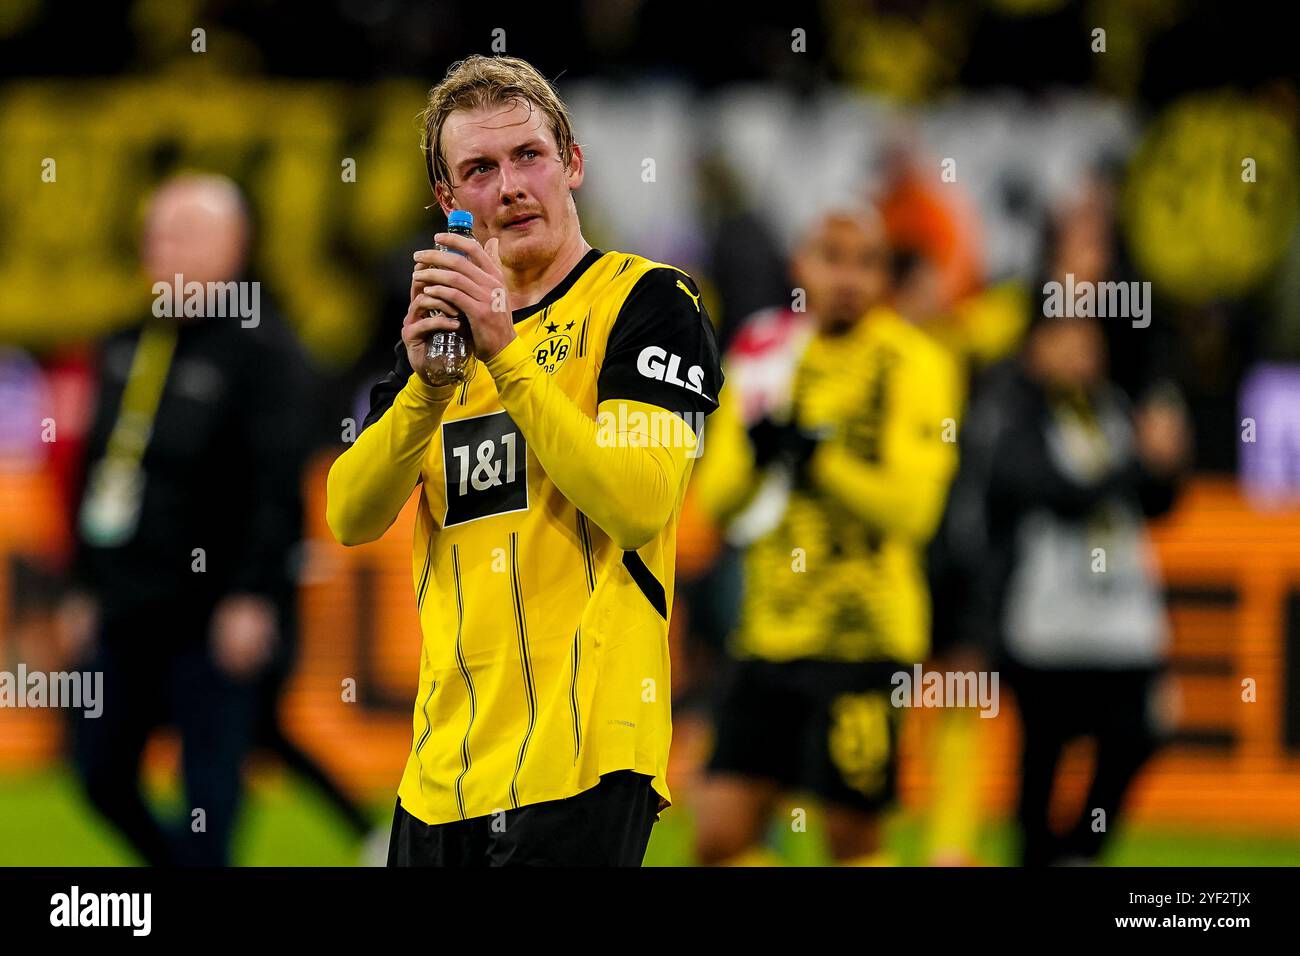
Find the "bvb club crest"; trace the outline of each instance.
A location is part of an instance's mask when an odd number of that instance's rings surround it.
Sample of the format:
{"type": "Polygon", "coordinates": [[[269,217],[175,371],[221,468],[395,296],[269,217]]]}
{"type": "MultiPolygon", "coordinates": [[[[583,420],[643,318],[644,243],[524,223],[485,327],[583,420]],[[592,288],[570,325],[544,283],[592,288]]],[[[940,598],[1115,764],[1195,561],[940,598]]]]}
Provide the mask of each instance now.
{"type": "Polygon", "coordinates": [[[556,325],[552,324],[542,328],[551,333],[535,345],[533,351],[535,363],[550,375],[562,366],[571,350],[572,344],[570,336],[558,330],[556,325]]]}

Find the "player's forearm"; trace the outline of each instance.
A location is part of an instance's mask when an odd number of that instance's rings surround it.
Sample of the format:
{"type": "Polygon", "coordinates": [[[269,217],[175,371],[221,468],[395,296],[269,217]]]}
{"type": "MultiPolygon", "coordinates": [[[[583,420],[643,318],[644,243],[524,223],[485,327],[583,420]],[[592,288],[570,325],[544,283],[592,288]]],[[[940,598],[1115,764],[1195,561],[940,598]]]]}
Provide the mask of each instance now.
{"type": "Polygon", "coordinates": [[[751,503],[760,486],[756,479],[759,473],[753,469],[739,465],[733,470],[718,459],[705,460],[703,455],[695,485],[696,500],[704,514],[717,526],[725,526],[751,503]]]}
{"type": "Polygon", "coordinates": [[[950,469],[936,463],[935,467],[908,471],[886,469],[863,461],[842,446],[827,444],[818,448],[811,462],[811,474],[818,487],[836,500],[862,521],[886,534],[904,537],[919,542],[927,541],[935,532],[942,510],[950,469]]]}
{"type": "Polygon", "coordinates": [[[335,461],[328,474],[326,518],[330,529],[340,543],[349,546],[376,540],[390,527],[409,497],[420,476],[421,463],[429,442],[456,390],[455,384],[435,389],[413,375],[395,398],[391,408],[376,422],[362,432],[352,446],[335,461]]]}
{"type": "Polygon", "coordinates": [[[725,525],[751,501],[760,483],[753,452],[742,424],[725,401],[709,423],[707,449],[694,470],[693,481],[697,504],[717,525],[725,525]]]}
{"type": "MultiPolygon", "coordinates": [[[[604,530],[621,550],[634,550],[649,542],[669,521],[689,462],[685,447],[648,442],[643,447],[631,446],[624,432],[603,426],[589,417],[534,363],[523,341],[516,339],[485,364],[495,380],[502,403],[550,479],[575,506],[604,530]]],[[[628,401],[627,409],[667,415],[663,410],[628,401]]],[[[605,402],[601,411],[613,411],[614,402],[605,402]]],[[[629,431],[647,432],[629,425],[629,431]]]]}

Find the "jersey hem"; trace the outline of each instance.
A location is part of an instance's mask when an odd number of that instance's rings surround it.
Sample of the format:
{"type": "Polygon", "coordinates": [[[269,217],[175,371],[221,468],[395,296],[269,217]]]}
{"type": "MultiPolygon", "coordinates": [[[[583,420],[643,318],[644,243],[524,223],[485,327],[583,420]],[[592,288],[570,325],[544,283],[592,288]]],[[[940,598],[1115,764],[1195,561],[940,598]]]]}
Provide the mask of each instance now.
{"type": "MultiPolygon", "coordinates": [[[[562,792],[551,795],[546,795],[521,805],[521,807],[570,798],[585,792],[596,786],[604,775],[623,770],[628,770],[651,777],[651,788],[665,803],[656,813],[656,820],[663,811],[671,807],[672,802],[666,782],[661,782],[659,777],[634,766],[617,766],[603,769],[594,780],[571,791],[567,788],[561,788],[562,792]]],[[[497,810],[490,810],[462,818],[458,816],[445,819],[427,820],[424,813],[405,801],[399,786],[397,794],[403,810],[427,826],[435,826],[465,820],[477,819],[491,815],[497,810]]],[[[436,813],[427,816],[437,817],[436,813]]]]}

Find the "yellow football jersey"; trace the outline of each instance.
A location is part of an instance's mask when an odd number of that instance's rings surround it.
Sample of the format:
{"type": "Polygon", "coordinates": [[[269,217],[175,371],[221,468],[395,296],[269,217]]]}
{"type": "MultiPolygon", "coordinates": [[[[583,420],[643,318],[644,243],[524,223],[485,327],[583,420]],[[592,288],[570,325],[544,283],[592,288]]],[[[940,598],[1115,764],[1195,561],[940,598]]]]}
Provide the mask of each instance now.
{"type": "Polygon", "coordinates": [[[723,380],[714,332],[694,281],[680,270],[633,255],[593,250],[541,302],[513,313],[517,338],[462,385],[434,389],[412,374],[400,342],[397,369],[372,392],[372,410],[355,444],[336,461],[329,478],[329,525],[345,544],[369,540],[386,530],[416,480],[422,482],[413,548],[413,584],[423,637],[412,746],[398,792],[404,809],[430,825],[576,795],[610,771],[629,769],[649,775],[665,806],[670,797],[665,775],[671,735],[668,623],[673,597],[676,524],[705,416],[715,409],[723,380]]]}
{"type": "MultiPolygon", "coordinates": [[[[929,605],[923,560],[924,547],[936,528],[956,461],[956,431],[961,402],[960,377],[954,360],[937,342],[887,308],[876,308],[841,336],[817,334],[796,339],[800,353],[783,357],[794,365],[788,405],[801,428],[824,435],[809,464],[810,483],[802,488],[782,481],[773,507],[773,475],[758,472],[747,436],[746,406],[761,407],[762,402],[746,401],[745,378],[729,357],[728,374],[735,380],[710,426],[709,453],[702,458],[695,478],[701,506],[721,521],[731,521],[759,502],[774,516],[746,547],[744,596],[740,619],[732,638],[735,655],[781,661],[805,658],[851,661],[919,661],[929,647],[929,605]]],[[[762,357],[770,377],[772,357],[762,357]]]]}

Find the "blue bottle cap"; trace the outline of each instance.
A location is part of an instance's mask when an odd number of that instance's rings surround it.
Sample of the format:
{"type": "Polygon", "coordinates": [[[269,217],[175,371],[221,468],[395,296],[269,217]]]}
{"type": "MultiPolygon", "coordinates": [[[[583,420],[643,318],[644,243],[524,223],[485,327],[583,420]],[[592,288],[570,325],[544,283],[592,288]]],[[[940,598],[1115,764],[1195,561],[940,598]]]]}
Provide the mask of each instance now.
{"type": "Polygon", "coordinates": [[[457,209],[450,212],[447,220],[449,229],[462,228],[472,228],[473,222],[473,214],[467,210],[457,209]]]}

